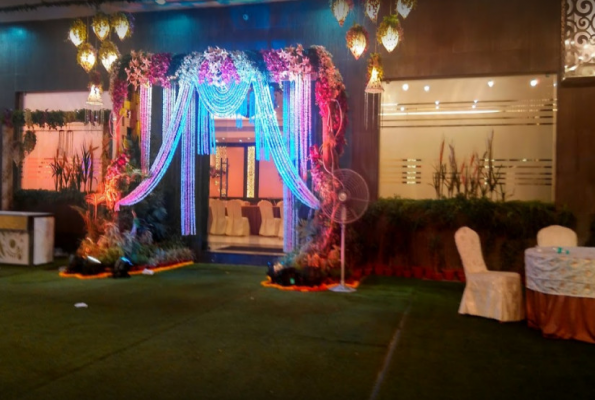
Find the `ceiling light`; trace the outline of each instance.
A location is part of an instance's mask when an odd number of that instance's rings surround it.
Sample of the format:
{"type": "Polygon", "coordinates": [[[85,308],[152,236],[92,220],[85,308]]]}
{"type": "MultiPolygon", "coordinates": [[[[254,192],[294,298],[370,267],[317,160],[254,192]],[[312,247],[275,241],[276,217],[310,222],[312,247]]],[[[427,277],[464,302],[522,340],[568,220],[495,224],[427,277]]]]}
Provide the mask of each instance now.
{"type": "Polygon", "coordinates": [[[77,47],[86,41],[87,37],[87,28],[84,22],[80,19],[76,19],[72,24],[69,33],[69,38],[73,44],[77,47]]]}
{"type": "Polygon", "coordinates": [[[425,91],[428,92],[430,91],[430,86],[428,85],[427,84],[424,88],[425,91]]]}
{"type": "Polygon", "coordinates": [[[441,108],[437,105],[436,108],[437,109],[441,108]]]}
{"type": "Polygon", "coordinates": [[[477,105],[478,101],[477,99],[473,101],[475,102],[473,103],[476,103],[477,105]]]}
{"type": "Polygon", "coordinates": [[[493,87],[494,86],[494,82],[493,80],[489,80],[487,84],[488,84],[489,87],[493,87]]]}
{"type": "Polygon", "coordinates": [[[409,90],[409,86],[406,82],[405,84],[403,84],[402,88],[404,91],[408,91],[409,90]]]}
{"type": "Polygon", "coordinates": [[[472,108],[475,109],[476,107],[475,103],[474,105],[473,103],[472,108]]]}
{"type": "Polygon", "coordinates": [[[155,2],[159,5],[164,5],[166,2],[166,0],[155,0],[155,2]]]}
{"type": "Polygon", "coordinates": [[[402,111],[406,110],[404,109],[406,108],[402,106],[400,109],[402,111]]]}
{"type": "Polygon", "coordinates": [[[438,105],[440,104],[440,101],[435,101],[435,104],[438,105]]]}
{"type": "Polygon", "coordinates": [[[530,84],[532,87],[536,87],[538,85],[539,81],[536,79],[534,79],[530,81],[530,84]]]}

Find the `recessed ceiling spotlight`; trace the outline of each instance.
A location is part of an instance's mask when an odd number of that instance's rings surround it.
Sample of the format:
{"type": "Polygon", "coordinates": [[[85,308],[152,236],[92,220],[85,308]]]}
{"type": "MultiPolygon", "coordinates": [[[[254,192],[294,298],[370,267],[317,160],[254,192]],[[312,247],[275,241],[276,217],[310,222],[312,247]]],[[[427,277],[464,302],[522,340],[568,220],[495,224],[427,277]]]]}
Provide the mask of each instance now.
{"type": "Polygon", "coordinates": [[[164,5],[166,2],[166,0],[155,0],[155,2],[159,5],[164,5]]]}
{"type": "Polygon", "coordinates": [[[488,84],[489,87],[493,87],[494,86],[494,82],[493,80],[489,80],[487,84],[488,84]]]}
{"type": "Polygon", "coordinates": [[[406,110],[404,109],[406,108],[402,106],[400,109],[402,111],[406,110]]]}
{"type": "Polygon", "coordinates": [[[427,84],[424,88],[425,91],[428,92],[430,91],[430,86],[428,85],[427,84]]]}
{"type": "Polygon", "coordinates": [[[530,81],[530,84],[532,87],[536,87],[537,86],[539,82],[538,79],[534,79],[530,81]]]}
{"type": "Polygon", "coordinates": [[[472,107],[474,109],[476,109],[476,104],[473,104],[472,107]]]}
{"type": "Polygon", "coordinates": [[[557,83],[555,81],[553,85],[555,87],[557,87],[557,83]]]}
{"type": "Polygon", "coordinates": [[[436,108],[437,109],[441,108],[437,105],[436,108]]]}
{"type": "Polygon", "coordinates": [[[438,105],[440,104],[440,101],[436,100],[438,101],[435,101],[435,104],[438,105]]]}
{"type": "Polygon", "coordinates": [[[475,101],[474,99],[474,103],[477,104],[478,102],[477,98],[475,101]]]}
{"type": "Polygon", "coordinates": [[[241,140],[240,138],[239,142],[243,142],[242,138],[241,140]]]}
{"type": "Polygon", "coordinates": [[[403,84],[402,88],[404,91],[408,91],[409,90],[409,86],[406,82],[405,84],[403,84]]]}

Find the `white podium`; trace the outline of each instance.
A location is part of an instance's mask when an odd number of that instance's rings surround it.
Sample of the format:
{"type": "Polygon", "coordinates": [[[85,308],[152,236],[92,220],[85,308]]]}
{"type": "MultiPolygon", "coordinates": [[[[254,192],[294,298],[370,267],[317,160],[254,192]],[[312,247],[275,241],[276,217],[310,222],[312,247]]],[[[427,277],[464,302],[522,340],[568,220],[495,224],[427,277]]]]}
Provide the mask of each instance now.
{"type": "Polygon", "coordinates": [[[49,263],[53,261],[54,248],[54,215],[47,213],[23,212],[14,212],[0,211],[0,263],[4,264],[27,265],[39,265],[49,263]]]}

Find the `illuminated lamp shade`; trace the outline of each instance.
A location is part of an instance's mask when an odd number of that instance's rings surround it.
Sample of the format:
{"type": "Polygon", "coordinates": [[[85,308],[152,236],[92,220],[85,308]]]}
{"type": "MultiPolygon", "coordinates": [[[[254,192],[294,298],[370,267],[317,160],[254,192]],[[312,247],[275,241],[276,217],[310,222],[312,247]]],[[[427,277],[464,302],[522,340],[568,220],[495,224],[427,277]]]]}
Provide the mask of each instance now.
{"type": "Polygon", "coordinates": [[[356,60],[365,52],[368,46],[368,33],[363,26],[356,23],[347,32],[346,36],[347,46],[351,51],[356,60]]]}
{"type": "Polygon", "coordinates": [[[105,14],[100,12],[96,14],[93,18],[92,23],[92,27],[95,34],[100,41],[105,40],[108,36],[110,32],[110,24],[109,17],[105,14]]]}
{"type": "Polygon", "coordinates": [[[121,41],[128,38],[132,35],[133,27],[133,19],[131,15],[128,16],[122,12],[118,12],[111,16],[111,26],[121,41]]]}
{"type": "Polygon", "coordinates": [[[366,0],[365,5],[365,12],[368,17],[372,22],[376,23],[377,21],[378,16],[380,7],[380,0],[366,0]]]}
{"type": "Polygon", "coordinates": [[[381,81],[383,77],[383,68],[381,62],[381,58],[379,53],[372,53],[368,62],[368,76],[369,80],[364,93],[375,94],[379,94],[384,92],[381,81]]]}
{"type": "Polygon", "coordinates": [[[389,53],[392,52],[403,38],[403,32],[397,15],[393,14],[385,17],[382,22],[378,28],[377,33],[377,38],[378,42],[382,44],[386,49],[389,53]]]}
{"type": "Polygon", "coordinates": [[[89,105],[102,107],[103,105],[102,95],[103,91],[101,85],[90,84],[90,90],[88,98],[86,102],[89,105]]]}
{"type": "Polygon", "coordinates": [[[350,11],[354,8],[353,0],[331,0],[331,9],[340,26],[342,27],[350,11]]]}
{"type": "Polygon", "coordinates": [[[84,44],[80,46],[77,56],[77,61],[83,68],[87,72],[91,71],[95,65],[97,57],[96,50],[92,45],[88,43],[84,43],[84,44]]]}
{"type": "Polygon", "coordinates": [[[99,52],[99,57],[103,65],[109,73],[113,64],[119,57],[120,55],[119,51],[115,44],[110,40],[105,40],[101,45],[99,52]]]}
{"type": "Polygon", "coordinates": [[[399,0],[397,4],[397,11],[403,18],[407,18],[407,17],[411,11],[415,8],[417,4],[417,0],[399,0]]]}
{"type": "Polygon", "coordinates": [[[85,23],[80,19],[76,19],[72,24],[69,33],[69,38],[73,44],[77,47],[79,46],[87,40],[87,28],[85,23]]]}

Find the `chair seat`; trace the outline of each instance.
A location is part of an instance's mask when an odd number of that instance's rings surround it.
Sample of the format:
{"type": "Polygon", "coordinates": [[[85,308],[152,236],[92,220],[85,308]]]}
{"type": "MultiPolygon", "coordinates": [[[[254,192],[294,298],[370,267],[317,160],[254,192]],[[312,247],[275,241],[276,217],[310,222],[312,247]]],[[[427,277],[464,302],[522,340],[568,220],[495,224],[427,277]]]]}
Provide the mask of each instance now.
{"type": "Polygon", "coordinates": [[[496,319],[502,322],[515,321],[519,321],[524,319],[523,296],[520,274],[512,272],[487,271],[482,272],[466,274],[466,285],[459,310],[459,314],[466,314],[496,319]]]}

